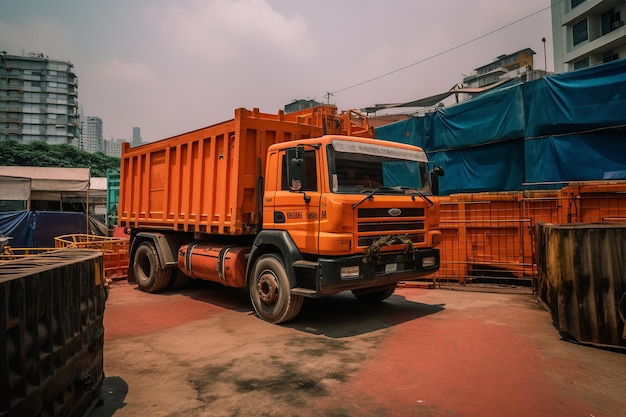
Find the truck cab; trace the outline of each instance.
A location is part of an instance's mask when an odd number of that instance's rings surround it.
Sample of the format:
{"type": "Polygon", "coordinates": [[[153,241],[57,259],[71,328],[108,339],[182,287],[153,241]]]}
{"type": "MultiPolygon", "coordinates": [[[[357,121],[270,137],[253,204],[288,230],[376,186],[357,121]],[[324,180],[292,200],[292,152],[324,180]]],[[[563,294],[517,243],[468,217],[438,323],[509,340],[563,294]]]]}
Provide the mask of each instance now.
{"type": "Polygon", "coordinates": [[[283,321],[294,314],[291,310],[299,310],[303,297],[321,297],[350,289],[357,298],[373,301],[390,297],[399,281],[419,278],[439,270],[439,252],[436,248],[441,241],[441,233],[438,229],[439,205],[432,197],[432,189],[437,187],[437,174],[431,177],[426,156],[422,150],[413,146],[373,139],[328,135],[319,138],[274,144],[269,148],[264,181],[262,229],[256,238],[249,257],[248,286],[253,304],[258,314],[268,321],[283,321]],[[269,261],[258,267],[259,260],[269,261]]]}

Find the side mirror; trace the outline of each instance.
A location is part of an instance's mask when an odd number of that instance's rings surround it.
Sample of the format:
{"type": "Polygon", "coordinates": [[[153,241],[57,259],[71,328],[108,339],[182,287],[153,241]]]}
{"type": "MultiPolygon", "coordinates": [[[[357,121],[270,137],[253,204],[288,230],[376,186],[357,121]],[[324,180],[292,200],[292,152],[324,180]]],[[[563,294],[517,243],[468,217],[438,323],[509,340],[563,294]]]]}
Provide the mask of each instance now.
{"type": "Polygon", "coordinates": [[[296,147],[287,149],[286,153],[287,161],[287,174],[289,185],[289,191],[299,192],[303,187],[303,181],[305,169],[304,154],[304,149],[301,145],[296,147]]]}
{"type": "Polygon", "coordinates": [[[435,166],[430,173],[431,190],[434,196],[439,194],[439,177],[441,177],[445,175],[444,169],[443,168],[439,166],[435,166]]]}

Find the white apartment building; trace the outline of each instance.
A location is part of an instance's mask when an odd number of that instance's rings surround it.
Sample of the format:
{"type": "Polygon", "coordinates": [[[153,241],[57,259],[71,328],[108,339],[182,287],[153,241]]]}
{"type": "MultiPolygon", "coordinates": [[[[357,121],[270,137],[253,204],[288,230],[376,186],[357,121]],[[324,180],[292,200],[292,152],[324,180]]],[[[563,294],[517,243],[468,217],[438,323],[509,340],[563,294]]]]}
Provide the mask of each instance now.
{"type": "Polygon", "coordinates": [[[92,153],[104,151],[102,128],[103,124],[101,118],[92,116],[87,116],[81,123],[81,132],[79,144],[79,149],[92,153]]]}
{"type": "Polygon", "coordinates": [[[4,50],[0,54],[0,140],[14,140],[20,143],[44,141],[50,144],[71,144],[79,137],[78,94],[78,82],[71,62],[54,60],[42,54],[29,53],[23,56],[9,55],[4,50]]]}
{"type": "Polygon", "coordinates": [[[553,36],[554,64],[556,73],[567,72],[619,59],[626,58],[626,27],[622,16],[626,16],[626,0],[551,0],[551,4],[553,36]]]}
{"type": "Polygon", "coordinates": [[[116,139],[106,139],[103,141],[104,145],[103,151],[106,155],[114,157],[121,158],[121,153],[122,143],[130,141],[123,139],[120,138],[116,139]]]}

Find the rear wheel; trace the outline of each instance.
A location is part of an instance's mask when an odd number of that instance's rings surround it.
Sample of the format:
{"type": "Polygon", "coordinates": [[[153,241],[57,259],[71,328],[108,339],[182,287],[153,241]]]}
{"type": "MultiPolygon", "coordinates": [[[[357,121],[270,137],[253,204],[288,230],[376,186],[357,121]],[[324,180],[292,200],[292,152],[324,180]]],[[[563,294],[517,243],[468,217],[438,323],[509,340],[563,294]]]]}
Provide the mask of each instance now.
{"type": "Polygon", "coordinates": [[[252,304],[259,317],[266,321],[277,324],[285,322],[295,318],[301,309],[303,301],[303,296],[291,294],[290,284],[284,267],[279,257],[274,254],[267,254],[260,257],[255,263],[252,274],[248,282],[248,288],[252,304]]]}
{"type": "Polygon", "coordinates": [[[397,284],[393,284],[389,286],[357,290],[352,291],[353,295],[358,299],[362,301],[371,302],[378,302],[384,300],[388,298],[392,295],[396,288],[397,284]]]}
{"type": "Polygon", "coordinates": [[[139,245],[134,255],[133,262],[133,269],[134,275],[140,289],[149,293],[155,293],[164,290],[169,284],[172,272],[172,269],[162,269],[156,248],[152,242],[144,242],[139,245]]]}

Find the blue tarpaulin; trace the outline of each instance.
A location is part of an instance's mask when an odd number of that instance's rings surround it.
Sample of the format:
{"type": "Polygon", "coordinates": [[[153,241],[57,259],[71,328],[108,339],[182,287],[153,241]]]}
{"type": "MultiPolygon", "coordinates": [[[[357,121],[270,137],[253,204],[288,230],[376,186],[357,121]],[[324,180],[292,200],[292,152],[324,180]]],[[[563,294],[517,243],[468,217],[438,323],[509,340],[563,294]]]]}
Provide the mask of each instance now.
{"type": "Polygon", "coordinates": [[[544,137],[540,139],[526,139],[524,153],[528,159],[534,162],[526,165],[526,182],[544,182],[579,181],[609,179],[615,179],[619,178],[618,172],[626,173],[626,130],[622,130],[620,135],[613,131],[605,131],[544,137]]]}
{"type": "Polygon", "coordinates": [[[444,167],[445,176],[440,179],[440,187],[445,191],[441,194],[463,193],[468,192],[467,183],[457,180],[465,178],[481,180],[481,191],[496,191],[515,190],[523,180],[524,166],[524,143],[522,139],[505,142],[490,144],[476,148],[459,149],[447,151],[441,151],[432,155],[431,160],[434,164],[444,167]]]}
{"type": "Polygon", "coordinates": [[[54,237],[69,234],[82,234],[87,233],[86,224],[86,213],[74,212],[42,211],[15,211],[0,213],[0,232],[6,237],[10,237],[9,245],[18,248],[50,248],[55,246],[54,237]]]}
{"type": "Polygon", "coordinates": [[[13,247],[32,247],[32,230],[34,226],[34,212],[28,211],[13,211],[0,213],[0,232],[6,237],[10,237],[9,245],[13,247]]]}
{"type": "Polygon", "coordinates": [[[488,93],[458,105],[447,108],[441,108],[432,114],[432,150],[439,150],[462,149],[467,147],[512,139],[523,138],[525,133],[523,94],[522,87],[518,86],[509,87],[494,93],[488,93]]]}
{"type": "Polygon", "coordinates": [[[526,137],[533,137],[567,133],[571,133],[626,124],[626,60],[620,60],[572,72],[555,75],[524,84],[524,98],[526,118],[526,137]]]}
{"type": "Polygon", "coordinates": [[[443,167],[447,174],[440,181],[440,195],[469,192],[521,190],[524,183],[559,182],[624,178],[626,170],[626,59],[613,62],[499,89],[447,108],[438,108],[432,113],[376,128],[375,133],[378,138],[421,146],[434,163],[443,167]]]}

